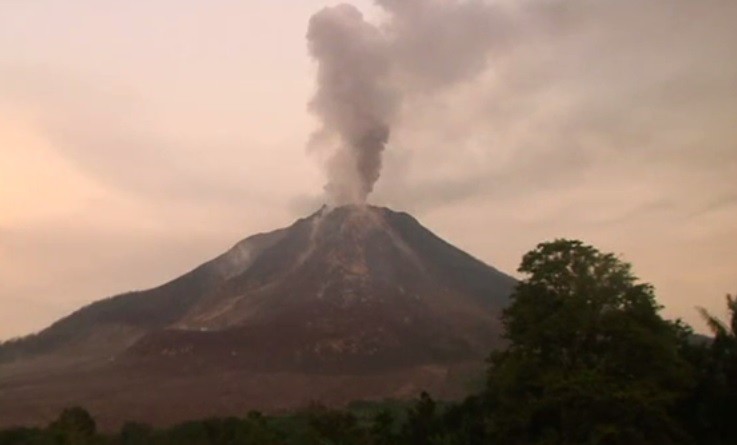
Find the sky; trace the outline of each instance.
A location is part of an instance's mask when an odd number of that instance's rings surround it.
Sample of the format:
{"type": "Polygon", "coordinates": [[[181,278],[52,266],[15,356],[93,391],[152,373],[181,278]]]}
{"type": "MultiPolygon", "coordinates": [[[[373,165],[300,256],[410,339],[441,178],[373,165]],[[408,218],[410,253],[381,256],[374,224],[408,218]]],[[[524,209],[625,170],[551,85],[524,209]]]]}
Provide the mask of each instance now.
{"type": "MultiPolygon", "coordinates": [[[[380,32],[409,34],[393,56],[406,67],[394,80],[403,86],[402,99],[393,110],[391,134],[383,153],[383,167],[369,202],[409,212],[438,235],[498,269],[514,274],[522,255],[542,241],[563,237],[580,239],[632,263],[636,276],[654,285],[666,317],[681,317],[701,332],[705,329],[695,308],[702,305],[717,316],[725,316],[724,294],[737,292],[737,121],[737,3],[732,0],[500,0],[485,3],[489,22],[471,23],[474,14],[427,14],[420,28],[405,27],[390,14],[398,0],[351,1],[380,32]],[[454,29],[477,29],[477,34],[458,34],[454,29]],[[452,70],[471,59],[468,71],[452,70]]],[[[326,154],[311,147],[321,122],[308,105],[316,93],[317,63],[309,54],[306,36],[311,15],[338,2],[311,0],[194,1],[0,0],[0,340],[32,333],[92,301],[131,290],[151,288],[194,268],[249,235],[285,226],[325,202],[326,154]]],[[[458,6],[461,0],[406,0],[458,6]]]]}

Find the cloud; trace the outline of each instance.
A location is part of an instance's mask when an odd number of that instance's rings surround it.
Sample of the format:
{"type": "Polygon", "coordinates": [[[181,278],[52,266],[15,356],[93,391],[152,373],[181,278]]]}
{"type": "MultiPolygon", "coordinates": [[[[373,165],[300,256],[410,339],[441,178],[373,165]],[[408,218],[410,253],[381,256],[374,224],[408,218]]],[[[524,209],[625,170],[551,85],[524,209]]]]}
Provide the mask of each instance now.
{"type": "Polygon", "coordinates": [[[502,34],[497,31],[496,9],[483,2],[424,0],[397,1],[383,0],[377,2],[389,16],[387,22],[380,26],[368,22],[357,8],[347,3],[319,10],[310,20],[307,37],[310,54],[318,63],[316,92],[308,107],[320,120],[321,126],[312,139],[311,148],[328,145],[334,153],[325,164],[328,180],[325,189],[329,200],[337,204],[364,203],[381,175],[384,151],[390,139],[397,109],[405,96],[416,92],[431,94],[472,78],[485,69],[488,51],[502,34]]]}
{"type": "Polygon", "coordinates": [[[264,199],[263,203],[268,202],[269,187],[251,182],[241,166],[217,158],[227,151],[243,150],[236,139],[230,142],[182,140],[163,131],[152,112],[135,92],[119,85],[99,85],[68,74],[61,70],[51,73],[39,68],[16,66],[0,68],[0,82],[3,88],[0,104],[7,109],[14,108],[23,110],[32,117],[35,126],[60,155],[102,183],[129,193],[171,201],[218,201],[225,205],[233,205],[239,201],[264,199]],[[260,186],[259,193],[251,193],[260,186]]]}
{"type": "Polygon", "coordinates": [[[421,201],[426,209],[458,200],[493,198],[503,194],[520,194],[593,176],[591,186],[596,187],[596,172],[619,168],[620,181],[647,180],[648,175],[660,176],[659,186],[664,195],[681,195],[685,205],[696,205],[705,190],[726,189],[737,170],[737,133],[731,117],[737,114],[737,61],[731,56],[737,48],[737,34],[726,17],[734,17],[737,9],[731,2],[712,0],[697,5],[685,0],[647,2],[623,1],[586,2],[576,1],[530,1],[496,11],[495,22],[500,22],[494,44],[489,46],[488,70],[439,94],[406,97],[389,149],[409,153],[387,159],[387,170],[401,168],[403,173],[398,179],[387,176],[378,185],[376,200],[410,206],[421,201]],[[413,160],[398,167],[390,165],[397,158],[413,160]]]}
{"type": "MultiPolygon", "coordinates": [[[[522,254],[541,240],[562,236],[581,238],[605,250],[623,253],[643,278],[654,283],[668,311],[697,324],[696,304],[719,313],[725,292],[734,291],[737,212],[732,200],[737,163],[737,33],[733,25],[737,4],[730,0],[513,0],[381,0],[356,2],[368,22],[390,43],[390,68],[381,81],[400,92],[390,114],[391,132],[371,202],[410,211],[442,237],[503,270],[514,271],[522,254]]],[[[0,197],[0,304],[4,309],[0,338],[29,332],[83,304],[113,293],[158,284],[218,253],[246,235],[285,225],[323,204],[321,172],[303,150],[312,130],[319,126],[304,108],[314,92],[314,76],[303,40],[310,15],[328,5],[328,1],[283,2],[260,0],[244,3],[215,1],[204,6],[167,0],[150,4],[24,2],[0,4],[0,170],[5,181],[0,197]]]]}

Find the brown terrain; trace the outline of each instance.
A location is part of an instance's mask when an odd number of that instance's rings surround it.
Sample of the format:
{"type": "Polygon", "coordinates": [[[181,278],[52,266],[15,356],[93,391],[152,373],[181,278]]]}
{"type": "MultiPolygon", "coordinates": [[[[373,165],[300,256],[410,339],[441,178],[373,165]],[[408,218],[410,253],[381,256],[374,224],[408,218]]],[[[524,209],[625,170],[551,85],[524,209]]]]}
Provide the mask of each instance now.
{"type": "Polygon", "coordinates": [[[303,406],[313,401],[339,406],[358,399],[410,398],[425,389],[442,398],[462,397],[490,351],[500,345],[500,313],[507,302],[514,280],[438,238],[407,214],[376,207],[345,206],[330,210],[326,208],[285,228],[247,238],[221,256],[158,288],[112,297],[87,306],[37,334],[0,345],[0,426],[43,424],[53,419],[64,406],[81,405],[88,409],[105,428],[115,428],[128,419],[161,425],[214,415],[242,415],[252,409],[278,411],[303,406]]]}

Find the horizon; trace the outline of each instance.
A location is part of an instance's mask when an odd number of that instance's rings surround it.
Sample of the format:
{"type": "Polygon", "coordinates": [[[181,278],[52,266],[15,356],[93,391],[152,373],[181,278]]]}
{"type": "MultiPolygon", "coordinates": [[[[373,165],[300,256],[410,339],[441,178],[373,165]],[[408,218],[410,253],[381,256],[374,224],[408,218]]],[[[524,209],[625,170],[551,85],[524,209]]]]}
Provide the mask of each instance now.
{"type": "MultiPolygon", "coordinates": [[[[0,175],[4,180],[0,200],[0,341],[32,334],[89,303],[133,290],[153,288],[222,253],[244,237],[286,226],[326,200],[325,184],[343,184],[345,172],[333,166],[318,134],[335,113],[316,114],[307,107],[315,98],[318,60],[311,59],[306,36],[311,16],[338,2],[315,0],[300,2],[262,0],[241,4],[220,0],[207,4],[161,0],[145,4],[63,3],[45,0],[0,4],[0,175]]],[[[596,4],[529,1],[515,7],[505,1],[486,2],[497,10],[491,31],[471,36],[485,47],[458,40],[433,58],[419,43],[393,46],[390,56],[407,62],[390,81],[402,94],[385,111],[392,126],[370,203],[409,213],[439,237],[485,263],[514,277],[522,255],[539,243],[557,238],[578,239],[623,258],[642,281],[653,284],[665,318],[681,318],[701,333],[708,332],[696,306],[724,319],[724,295],[737,291],[737,198],[733,184],[737,166],[736,112],[737,34],[731,21],[737,6],[723,1],[658,0],[648,4],[610,0],[596,4]],[[462,57],[463,73],[445,70],[450,56],[462,57]]],[[[364,14],[365,21],[385,33],[392,2],[350,1],[364,14]]],[[[425,27],[469,21],[468,15],[433,16],[411,29],[394,24],[393,33],[427,38],[425,27]]]]}
{"type": "MultiPolygon", "coordinates": [[[[4,339],[0,338],[0,342],[19,339],[27,336],[36,334],[47,328],[57,321],[61,320],[94,303],[116,297],[138,292],[145,291],[167,284],[197,269],[207,263],[230,251],[242,242],[257,235],[267,234],[290,228],[300,221],[309,219],[326,211],[330,213],[336,210],[349,208],[383,210],[398,214],[405,214],[416,220],[422,226],[429,230],[445,242],[449,241],[423,225],[421,221],[414,217],[411,213],[382,205],[376,205],[369,202],[355,203],[335,205],[325,204],[320,205],[318,209],[309,211],[304,216],[298,216],[291,222],[271,229],[250,234],[232,243],[224,251],[202,260],[191,266],[186,266],[183,270],[155,285],[147,288],[139,288],[123,290],[113,294],[101,297],[74,309],[70,312],[61,316],[50,324],[36,331],[17,336],[4,339]]],[[[500,272],[517,280],[523,279],[524,275],[519,274],[516,269],[510,271],[501,269],[481,259],[472,252],[459,249],[473,258],[500,272]]],[[[695,334],[710,334],[708,329],[695,330],[695,334]]],[[[541,240],[540,243],[554,240],[541,240]]],[[[623,259],[623,255],[617,255],[618,258],[623,259]]],[[[458,248],[455,244],[450,243],[453,247],[458,248]]],[[[530,246],[531,251],[535,246],[530,246]]],[[[693,309],[698,311],[698,306],[693,309]]],[[[587,240],[579,240],[585,243],[587,240]]],[[[648,281],[644,280],[640,281],[644,283],[648,281]]],[[[677,319],[682,317],[673,317],[677,319]]]]}

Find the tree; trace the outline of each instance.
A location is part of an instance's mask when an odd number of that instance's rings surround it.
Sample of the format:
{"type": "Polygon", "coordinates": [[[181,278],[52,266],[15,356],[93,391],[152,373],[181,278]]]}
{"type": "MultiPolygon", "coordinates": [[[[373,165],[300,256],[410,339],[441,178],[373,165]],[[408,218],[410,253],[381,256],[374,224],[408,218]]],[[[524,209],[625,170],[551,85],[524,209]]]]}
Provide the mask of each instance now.
{"type": "Polygon", "coordinates": [[[482,445],[488,443],[484,422],[484,413],[486,408],[483,403],[482,399],[475,395],[467,397],[463,402],[453,404],[447,407],[442,416],[442,422],[443,434],[442,439],[439,443],[471,445],[482,445]]]}
{"type": "Polygon", "coordinates": [[[95,421],[87,411],[80,407],[65,408],[57,419],[51,423],[49,429],[58,437],[58,443],[72,445],[93,443],[96,431],[96,425],[95,421]]]}
{"type": "Polygon", "coordinates": [[[408,411],[406,422],[403,428],[403,435],[407,443],[415,445],[431,445],[438,439],[440,432],[440,423],[438,417],[436,402],[432,399],[428,393],[423,391],[420,397],[408,411]]]}
{"type": "Polygon", "coordinates": [[[375,415],[370,430],[370,436],[373,444],[378,445],[390,445],[396,442],[396,438],[394,432],[394,419],[390,411],[386,409],[383,409],[375,415]]]}
{"type": "Polygon", "coordinates": [[[682,442],[686,439],[670,414],[671,405],[687,385],[689,368],[679,355],[679,339],[677,326],[662,319],[650,285],[638,282],[629,265],[610,253],[604,253],[579,241],[561,239],[541,244],[524,256],[518,271],[528,276],[518,284],[502,317],[509,349],[491,356],[487,396],[494,407],[490,420],[491,435],[503,443],[600,444],[666,444],[682,442]]]}
{"type": "Polygon", "coordinates": [[[703,307],[697,308],[714,335],[714,346],[719,349],[719,352],[732,357],[737,353],[737,294],[734,296],[726,295],[727,308],[730,319],[729,324],[724,323],[717,317],[711,314],[703,307]]]}
{"type": "Polygon", "coordinates": [[[306,442],[310,443],[312,439],[316,439],[322,445],[336,445],[359,444],[365,442],[365,437],[363,437],[363,432],[359,427],[356,417],[352,413],[339,410],[329,409],[319,405],[313,405],[308,412],[308,423],[314,435],[306,442]]]}
{"type": "Polygon", "coordinates": [[[124,445],[143,445],[151,443],[154,432],[153,428],[146,424],[134,422],[127,422],[121,427],[120,436],[120,442],[124,445]]]}
{"type": "Polygon", "coordinates": [[[737,296],[726,295],[728,318],[727,324],[701,307],[699,311],[714,335],[704,357],[700,357],[697,365],[701,371],[698,386],[691,400],[691,410],[689,420],[695,419],[696,433],[710,443],[719,444],[730,444],[737,443],[737,429],[734,425],[734,420],[737,416],[737,296]]]}

